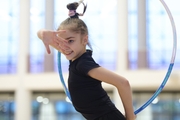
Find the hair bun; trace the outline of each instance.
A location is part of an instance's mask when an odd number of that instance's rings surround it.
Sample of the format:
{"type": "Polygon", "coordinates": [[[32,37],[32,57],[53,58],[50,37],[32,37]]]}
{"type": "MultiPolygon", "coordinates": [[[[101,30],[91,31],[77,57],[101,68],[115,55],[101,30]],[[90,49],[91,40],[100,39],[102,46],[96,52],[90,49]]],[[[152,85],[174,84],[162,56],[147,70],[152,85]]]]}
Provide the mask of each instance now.
{"type": "Polygon", "coordinates": [[[79,16],[83,16],[86,10],[87,7],[88,6],[83,3],[83,0],[81,0],[78,2],[69,3],[67,6],[68,11],[69,9],[69,16],[72,18],[79,18],[79,16]],[[81,3],[84,5],[84,9],[82,14],[77,13],[76,10],[81,3]]]}
{"type": "Polygon", "coordinates": [[[79,5],[77,2],[72,2],[74,3],[69,3],[67,6],[68,9],[71,10],[76,10],[79,5]]]}

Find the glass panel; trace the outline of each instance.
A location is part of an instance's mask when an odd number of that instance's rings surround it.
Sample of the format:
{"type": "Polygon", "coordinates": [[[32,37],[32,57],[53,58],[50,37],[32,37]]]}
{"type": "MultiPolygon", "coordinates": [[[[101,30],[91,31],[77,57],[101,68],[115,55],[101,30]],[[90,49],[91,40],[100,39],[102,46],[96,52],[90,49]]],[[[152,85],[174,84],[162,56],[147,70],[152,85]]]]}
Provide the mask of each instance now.
{"type": "Polygon", "coordinates": [[[137,0],[128,0],[128,20],[129,28],[128,26],[129,31],[128,48],[129,66],[129,69],[137,69],[137,60],[138,60],[137,56],[138,44],[137,45],[138,41],[138,33],[137,28],[138,30],[137,24],[138,26],[137,18],[138,20],[137,16],[138,12],[137,14],[137,0]]]}
{"type": "MultiPolygon", "coordinates": [[[[147,0],[147,29],[147,35],[148,49],[149,67],[153,69],[162,68],[167,68],[168,64],[169,65],[172,53],[172,48],[173,44],[172,37],[173,36],[172,31],[171,24],[169,20],[168,16],[164,8],[159,1],[158,3],[157,0],[147,0]]],[[[172,0],[166,0],[167,4],[169,7],[175,19],[178,20],[180,15],[178,3],[180,3],[180,1],[172,0]]],[[[176,62],[176,67],[179,66],[180,60],[178,56],[177,55],[176,62]]],[[[176,22],[177,24],[178,22],[176,20],[176,22]]]]}
{"type": "MultiPolygon", "coordinates": [[[[147,34],[146,32],[147,48],[148,53],[147,56],[147,60],[149,65],[148,69],[164,69],[168,67],[172,55],[173,39],[172,29],[170,21],[168,16],[163,6],[160,1],[154,0],[146,0],[147,2],[147,9],[146,14],[147,20],[146,18],[147,34]]],[[[138,48],[137,43],[138,45],[137,37],[138,33],[137,22],[138,13],[137,12],[137,0],[129,0],[129,28],[129,39],[128,43],[129,53],[129,68],[132,69],[137,69],[137,52],[138,48]]],[[[166,0],[165,2],[169,7],[172,13],[173,17],[174,18],[177,30],[178,32],[179,26],[180,26],[178,21],[180,20],[180,12],[178,4],[180,1],[174,0],[166,0]]],[[[177,52],[175,64],[174,68],[180,68],[180,56],[178,55],[180,51],[180,46],[178,43],[177,45],[177,52]]],[[[179,35],[177,31],[177,36],[179,39],[179,35]]]]}
{"type": "Polygon", "coordinates": [[[13,98],[14,95],[10,93],[11,94],[5,93],[0,93],[0,120],[14,120],[15,119],[14,116],[15,111],[15,107],[14,96],[13,98]]]}
{"type": "Polygon", "coordinates": [[[32,73],[36,73],[43,72],[44,60],[45,47],[44,46],[37,36],[37,31],[40,29],[45,27],[45,0],[31,0],[30,13],[30,59],[30,68],[29,66],[30,70],[28,70],[32,73]]]}
{"type": "MultiPolygon", "coordinates": [[[[180,93],[178,92],[171,92],[169,93],[162,93],[146,108],[141,112],[138,115],[137,120],[145,120],[143,119],[150,120],[179,120],[180,118],[180,93]]],[[[133,96],[134,101],[134,105],[136,109],[137,108],[144,104],[152,95],[154,93],[149,93],[142,92],[138,93],[134,93],[134,98],[133,96]]]]}
{"type": "MultiPolygon", "coordinates": [[[[85,120],[85,119],[81,114],[76,111],[71,103],[64,93],[65,92],[33,92],[32,99],[32,120],[85,120]]],[[[107,91],[108,94],[112,101],[113,101],[113,92],[111,91],[107,91]]]]}
{"type": "MultiPolygon", "coordinates": [[[[89,9],[88,8],[86,14],[81,18],[84,20],[88,27],[90,35],[89,34],[90,40],[94,50],[93,55],[96,61],[101,65],[109,69],[114,70],[116,69],[117,51],[117,35],[118,33],[113,31],[117,31],[117,0],[111,0],[111,2],[108,0],[90,0],[92,1],[88,1],[88,5],[89,9]],[[91,9],[89,8],[93,8],[94,9],[91,9]]],[[[66,9],[66,5],[71,2],[72,2],[72,0],[68,0],[64,1],[55,0],[55,21],[54,26],[55,24],[55,29],[57,29],[60,23],[68,17],[68,10],[66,9]]],[[[68,65],[68,61],[65,60],[65,58],[62,58],[62,64],[66,66],[61,66],[67,69],[68,65]]],[[[55,66],[57,63],[56,57],[55,56],[55,66]]]]}
{"type": "Polygon", "coordinates": [[[66,101],[66,97],[64,93],[57,92],[53,92],[49,93],[50,92],[46,93],[35,93],[33,94],[32,105],[32,120],[45,120],[43,119],[50,120],[86,120],[77,112],[76,111],[71,103],[67,100],[66,101]]]}
{"type": "MultiPolygon", "coordinates": [[[[167,0],[165,1],[166,3],[169,7],[172,13],[175,23],[177,31],[177,53],[176,57],[175,64],[174,68],[177,69],[179,69],[180,67],[180,47],[179,40],[180,36],[179,32],[180,28],[180,21],[179,23],[180,19],[180,11],[179,7],[180,1],[174,0],[167,0]]],[[[169,38],[170,43],[169,43],[171,47],[172,45],[172,36],[170,40],[169,38]]],[[[168,31],[171,32],[171,30],[168,31]]]]}
{"type": "Polygon", "coordinates": [[[166,11],[164,10],[162,5],[155,0],[148,0],[147,5],[147,14],[148,12],[147,19],[148,23],[147,24],[148,28],[147,32],[148,36],[147,40],[148,44],[149,63],[149,67],[152,68],[162,68],[162,67],[166,68],[169,63],[170,59],[171,51],[172,46],[168,45],[173,42],[168,40],[172,39],[171,38],[171,35],[169,30],[172,29],[170,27],[169,19],[167,18],[166,11]]]}
{"type": "Polygon", "coordinates": [[[1,0],[0,3],[0,24],[1,28],[0,33],[0,54],[0,74],[16,73],[17,65],[17,54],[18,48],[19,30],[19,0],[13,0],[3,1],[1,0]]]}
{"type": "MultiPolygon", "coordinates": [[[[66,19],[68,15],[68,12],[66,8],[67,3],[68,3],[71,1],[69,0],[64,1],[54,0],[55,4],[54,2],[54,28],[56,31],[58,27],[60,23],[60,22],[66,19]]],[[[63,71],[63,72],[67,72],[68,70],[69,62],[65,57],[64,55],[61,55],[61,64],[63,71]]],[[[56,72],[58,70],[57,59],[58,59],[57,56],[57,50],[55,50],[54,53],[55,53],[54,58],[54,66],[56,72]]]]}

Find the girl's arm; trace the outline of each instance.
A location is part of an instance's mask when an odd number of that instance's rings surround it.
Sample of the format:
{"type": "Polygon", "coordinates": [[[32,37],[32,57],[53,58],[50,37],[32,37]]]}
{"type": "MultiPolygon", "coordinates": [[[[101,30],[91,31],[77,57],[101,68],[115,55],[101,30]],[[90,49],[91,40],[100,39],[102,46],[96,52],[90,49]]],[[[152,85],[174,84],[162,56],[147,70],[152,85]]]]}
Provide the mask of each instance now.
{"type": "Polygon", "coordinates": [[[66,32],[64,31],[55,31],[43,29],[42,29],[38,31],[37,34],[38,38],[41,39],[45,46],[48,53],[49,55],[51,53],[49,45],[50,45],[56,49],[60,51],[61,49],[60,48],[60,44],[63,44],[64,41],[65,43],[64,39],[63,39],[57,35],[63,32],[66,32]]]}
{"type": "Polygon", "coordinates": [[[121,76],[102,67],[97,67],[99,68],[95,68],[89,71],[88,74],[90,76],[93,78],[100,80],[100,81],[108,83],[115,86],[117,88],[121,99],[124,107],[126,119],[129,120],[135,120],[136,117],[134,113],[133,106],[132,97],[132,93],[129,82],[128,81],[128,80],[121,76]]]}

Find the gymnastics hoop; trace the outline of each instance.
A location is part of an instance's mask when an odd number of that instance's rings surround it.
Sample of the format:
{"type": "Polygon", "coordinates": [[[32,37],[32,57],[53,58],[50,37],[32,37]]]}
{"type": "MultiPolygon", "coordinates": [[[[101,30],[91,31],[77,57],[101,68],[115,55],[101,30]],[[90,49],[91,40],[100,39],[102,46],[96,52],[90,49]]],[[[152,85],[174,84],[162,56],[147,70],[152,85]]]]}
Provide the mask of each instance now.
{"type": "Polygon", "coordinates": [[[133,113],[137,114],[147,107],[148,105],[152,103],[155,98],[160,94],[167,82],[169,78],[173,68],[176,54],[177,44],[177,40],[176,29],[173,17],[167,5],[166,4],[163,0],[160,0],[166,11],[169,17],[171,24],[173,32],[173,48],[171,60],[168,68],[167,72],[163,81],[159,87],[149,100],[145,103],[138,109],[133,113]]]}
{"type": "MultiPolygon", "coordinates": [[[[173,47],[171,60],[166,74],[163,81],[159,87],[149,100],[143,104],[140,108],[133,112],[136,114],[137,114],[143,110],[150,104],[151,104],[156,97],[160,94],[167,82],[169,78],[173,68],[176,55],[177,45],[177,39],[176,28],[173,17],[168,7],[164,1],[162,0],[160,0],[166,11],[169,17],[171,23],[173,34],[173,47]]],[[[62,53],[58,52],[58,69],[60,80],[63,86],[65,93],[70,100],[71,100],[71,97],[67,87],[66,88],[66,84],[65,84],[62,72],[61,61],[61,54],[62,53]]]]}

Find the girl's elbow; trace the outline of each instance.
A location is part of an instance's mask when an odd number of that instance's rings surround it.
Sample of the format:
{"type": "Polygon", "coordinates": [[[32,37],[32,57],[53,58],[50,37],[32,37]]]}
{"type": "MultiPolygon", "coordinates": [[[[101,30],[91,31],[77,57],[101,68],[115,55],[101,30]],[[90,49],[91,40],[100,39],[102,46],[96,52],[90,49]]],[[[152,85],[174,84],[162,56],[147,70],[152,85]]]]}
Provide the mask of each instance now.
{"type": "Polygon", "coordinates": [[[126,79],[122,79],[124,80],[118,82],[120,83],[116,85],[117,88],[121,87],[120,88],[124,87],[125,88],[129,88],[130,86],[130,84],[128,80],[126,79]]]}
{"type": "Polygon", "coordinates": [[[128,80],[126,78],[123,83],[123,86],[130,87],[130,84],[128,80]]]}

